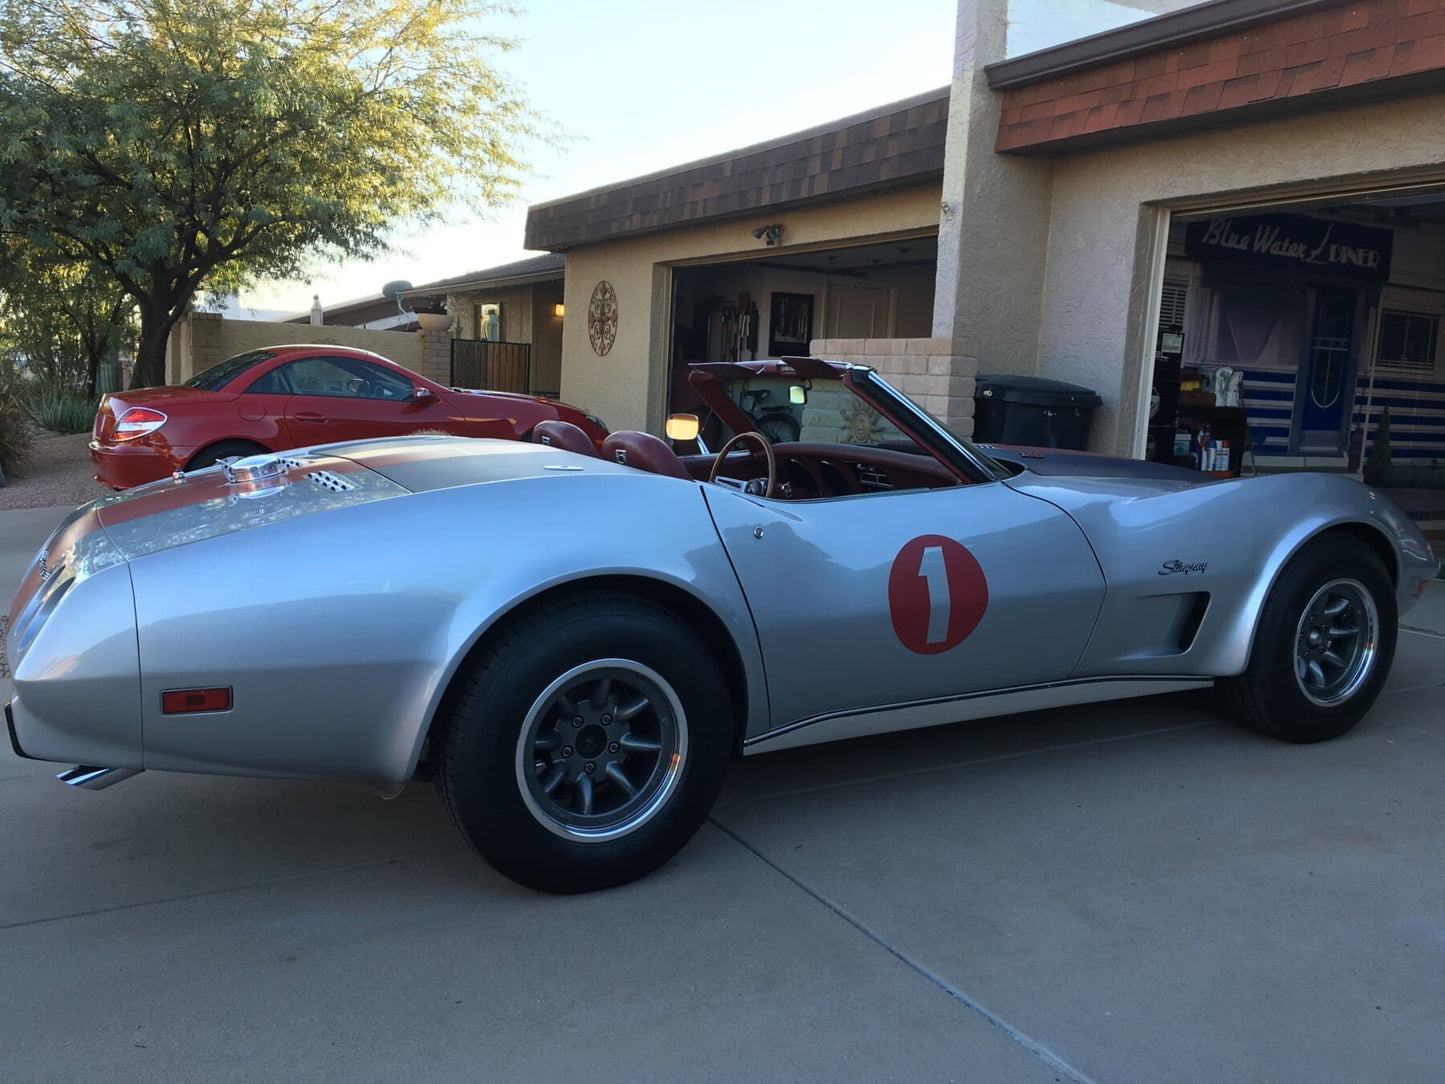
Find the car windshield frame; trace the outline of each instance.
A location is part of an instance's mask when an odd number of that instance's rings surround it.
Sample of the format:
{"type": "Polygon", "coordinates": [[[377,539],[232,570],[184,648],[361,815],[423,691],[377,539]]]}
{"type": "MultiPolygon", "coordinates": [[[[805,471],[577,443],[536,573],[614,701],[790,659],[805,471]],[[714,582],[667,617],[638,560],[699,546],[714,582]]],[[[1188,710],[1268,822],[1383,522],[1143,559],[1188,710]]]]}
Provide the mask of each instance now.
{"type": "Polygon", "coordinates": [[[184,382],[183,386],[204,391],[219,391],[263,362],[277,356],[271,351],[259,349],[241,353],[207,368],[184,382]]]}
{"type": "Polygon", "coordinates": [[[937,455],[954,456],[962,452],[963,459],[975,470],[981,470],[995,480],[1005,480],[1016,473],[989,455],[976,443],[959,435],[924,408],[890,385],[872,368],[856,366],[851,369],[856,380],[869,384],[868,395],[888,400],[923,423],[924,430],[916,438],[937,455]],[[925,438],[939,438],[936,443],[925,438]]]}

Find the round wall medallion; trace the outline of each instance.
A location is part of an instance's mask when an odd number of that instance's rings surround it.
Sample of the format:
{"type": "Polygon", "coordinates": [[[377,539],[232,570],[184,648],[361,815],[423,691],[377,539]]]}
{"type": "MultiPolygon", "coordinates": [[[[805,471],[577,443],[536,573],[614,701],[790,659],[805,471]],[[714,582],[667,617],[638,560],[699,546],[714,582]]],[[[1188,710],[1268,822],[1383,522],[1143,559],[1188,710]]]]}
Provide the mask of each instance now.
{"type": "Polygon", "coordinates": [[[589,339],[594,352],[600,356],[608,354],[615,340],[618,318],[617,294],[610,282],[603,280],[598,282],[591,296],[587,318],[589,339]]]}

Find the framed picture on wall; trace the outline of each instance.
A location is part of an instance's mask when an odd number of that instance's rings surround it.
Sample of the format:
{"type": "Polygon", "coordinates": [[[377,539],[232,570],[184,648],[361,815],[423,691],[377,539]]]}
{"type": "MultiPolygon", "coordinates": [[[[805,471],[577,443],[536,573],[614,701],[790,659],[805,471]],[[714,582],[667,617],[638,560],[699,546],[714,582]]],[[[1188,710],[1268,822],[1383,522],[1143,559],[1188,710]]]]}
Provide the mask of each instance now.
{"type": "Polygon", "coordinates": [[[813,294],[773,292],[771,298],[768,357],[802,356],[807,354],[812,336],[813,310],[813,294]]]}

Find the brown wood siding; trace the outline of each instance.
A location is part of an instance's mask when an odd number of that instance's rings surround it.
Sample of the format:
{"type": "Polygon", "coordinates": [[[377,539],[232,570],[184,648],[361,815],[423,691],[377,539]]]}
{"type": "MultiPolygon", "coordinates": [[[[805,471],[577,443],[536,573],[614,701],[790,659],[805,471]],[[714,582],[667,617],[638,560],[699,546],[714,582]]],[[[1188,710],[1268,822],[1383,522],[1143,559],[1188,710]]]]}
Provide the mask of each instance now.
{"type": "Polygon", "coordinates": [[[1392,79],[1402,92],[1421,83],[1423,75],[1445,75],[1445,0],[1370,0],[1338,5],[1058,77],[1048,78],[1004,91],[996,149],[1002,152],[1044,152],[1070,150],[1131,134],[1154,137],[1193,122],[1215,122],[1317,100],[1316,96],[1390,92],[1392,79]]]}
{"type": "Polygon", "coordinates": [[[559,251],[576,245],[694,224],[711,219],[766,212],[805,200],[834,197],[911,184],[942,174],[948,110],[947,89],[897,104],[878,114],[852,118],[836,127],[820,129],[642,179],[529,209],[525,234],[526,248],[559,251]]]}

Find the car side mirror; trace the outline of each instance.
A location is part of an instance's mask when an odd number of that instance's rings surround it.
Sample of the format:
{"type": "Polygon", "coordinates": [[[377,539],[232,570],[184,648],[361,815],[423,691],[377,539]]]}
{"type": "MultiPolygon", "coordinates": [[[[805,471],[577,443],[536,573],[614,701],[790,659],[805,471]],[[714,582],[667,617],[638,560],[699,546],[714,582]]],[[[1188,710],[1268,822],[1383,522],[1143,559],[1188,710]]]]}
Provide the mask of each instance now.
{"type": "Polygon", "coordinates": [[[671,440],[680,442],[695,441],[700,431],[700,424],[697,415],[679,413],[671,415],[666,421],[666,433],[671,440]]]}
{"type": "Polygon", "coordinates": [[[414,385],[413,396],[414,401],[419,403],[433,399],[434,395],[430,388],[420,384],[414,385]]]}
{"type": "Polygon", "coordinates": [[[805,386],[801,385],[793,385],[789,387],[789,400],[791,405],[800,406],[805,405],[807,401],[807,390],[805,386]]]}

